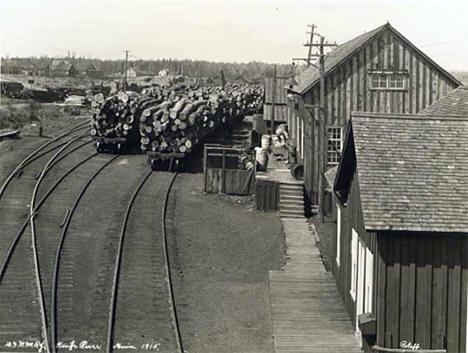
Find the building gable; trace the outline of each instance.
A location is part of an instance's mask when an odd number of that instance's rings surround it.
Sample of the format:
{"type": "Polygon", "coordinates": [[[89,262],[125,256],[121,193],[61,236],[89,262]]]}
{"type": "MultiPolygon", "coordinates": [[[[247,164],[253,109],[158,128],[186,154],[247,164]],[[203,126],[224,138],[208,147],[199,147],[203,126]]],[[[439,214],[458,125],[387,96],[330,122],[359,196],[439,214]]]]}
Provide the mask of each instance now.
{"type": "MultiPolygon", "coordinates": [[[[407,48],[415,52],[423,60],[435,70],[439,72],[449,81],[455,86],[461,85],[461,82],[451,74],[440,66],[433,60],[413,44],[404,36],[388,23],[369,32],[363,34],[339,46],[328,54],[325,59],[325,76],[328,76],[338,69],[344,64],[353,60],[356,55],[363,50],[373,45],[385,35],[393,36],[407,48]]],[[[294,87],[294,91],[303,95],[319,83],[320,77],[320,73],[318,68],[311,66],[298,76],[298,85],[294,87]]],[[[394,58],[381,58],[390,62],[394,58]]],[[[389,55],[399,55],[394,52],[389,55]]],[[[396,61],[399,58],[395,57],[396,61]]]]}
{"type": "Polygon", "coordinates": [[[346,186],[353,174],[346,166],[353,163],[353,159],[348,160],[352,149],[355,154],[355,165],[358,177],[365,227],[369,230],[431,231],[438,232],[468,232],[468,169],[465,164],[468,159],[468,150],[461,141],[468,141],[468,117],[453,116],[431,117],[422,117],[417,115],[362,113],[354,113],[348,132],[348,138],[335,183],[335,190],[340,198],[346,196],[346,186]]]}

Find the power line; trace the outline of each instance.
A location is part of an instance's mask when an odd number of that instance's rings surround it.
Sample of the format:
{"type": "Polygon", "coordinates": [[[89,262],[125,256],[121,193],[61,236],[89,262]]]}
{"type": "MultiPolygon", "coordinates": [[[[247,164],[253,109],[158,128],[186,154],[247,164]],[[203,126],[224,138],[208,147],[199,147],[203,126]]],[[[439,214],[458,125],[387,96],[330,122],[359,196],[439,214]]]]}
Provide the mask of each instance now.
{"type": "Polygon", "coordinates": [[[468,40],[468,37],[464,37],[455,40],[447,41],[435,43],[424,45],[420,46],[423,47],[428,47],[441,45],[453,43],[459,42],[463,41],[468,40]]]}

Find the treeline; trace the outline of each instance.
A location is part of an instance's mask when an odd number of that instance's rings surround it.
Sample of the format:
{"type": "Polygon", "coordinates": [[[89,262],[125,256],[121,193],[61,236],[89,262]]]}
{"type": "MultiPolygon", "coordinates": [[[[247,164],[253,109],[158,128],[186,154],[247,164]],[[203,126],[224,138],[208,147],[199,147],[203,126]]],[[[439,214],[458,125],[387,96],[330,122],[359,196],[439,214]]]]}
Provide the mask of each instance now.
{"type": "MultiPolygon", "coordinates": [[[[181,74],[193,77],[215,78],[223,71],[227,79],[236,79],[243,78],[249,80],[255,81],[269,75],[272,75],[274,65],[262,62],[236,63],[214,62],[199,60],[160,59],[156,60],[133,60],[129,62],[129,67],[133,68],[141,73],[156,74],[161,70],[168,69],[171,74],[181,74]]],[[[106,75],[110,75],[124,72],[125,63],[124,60],[109,60],[78,58],[66,58],[59,58],[74,64],[81,64],[93,63],[106,75]]],[[[50,63],[54,59],[45,57],[31,57],[29,58],[16,58],[2,59],[2,65],[13,65],[43,67],[50,63]]],[[[284,75],[291,72],[291,65],[286,65],[277,65],[278,74],[284,75]]]]}

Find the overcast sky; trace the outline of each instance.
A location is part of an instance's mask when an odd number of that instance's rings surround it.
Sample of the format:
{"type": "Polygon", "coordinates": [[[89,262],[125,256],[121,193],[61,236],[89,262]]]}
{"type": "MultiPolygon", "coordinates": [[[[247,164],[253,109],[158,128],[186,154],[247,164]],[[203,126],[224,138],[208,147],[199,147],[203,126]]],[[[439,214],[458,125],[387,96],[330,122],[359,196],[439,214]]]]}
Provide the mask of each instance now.
{"type": "Polygon", "coordinates": [[[353,1],[349,0],[279,1],[260,0],[214,1],[189,0],[179,1],[136,0],[0,0],[0,25],[1,33],[0,52],[2,56],[65,56],[69,50],[79,56],[106,58],[123,58],[125,49],[129,49],[133,58],[143,59],[158,58],[185,58],[233,62],[261,61],[279,63],[291,63],[291,58],[306,55],[306,48],[301,46],[306,40],[306,25],[315,23],[318,29],[329,41],[341,43],[389,21],[394,27],[446,69],[453,70],[468,70],[468,0],[383,0],[353,1]]]}

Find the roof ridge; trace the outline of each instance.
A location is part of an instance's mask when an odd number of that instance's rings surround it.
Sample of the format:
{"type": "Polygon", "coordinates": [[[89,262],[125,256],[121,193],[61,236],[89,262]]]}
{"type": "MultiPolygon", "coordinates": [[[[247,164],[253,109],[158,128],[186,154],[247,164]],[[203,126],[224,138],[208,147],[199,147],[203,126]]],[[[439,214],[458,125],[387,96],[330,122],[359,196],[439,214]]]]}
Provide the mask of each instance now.
{"type": "Polygon", "coordinates": [[[468,115],[455,115],[451,114],[445,115],[435,114],[437,113],[429,114],[414,114],[392,113],[383,113],[361,112],[352,112],[351,120],[355,118],[361,118],[384,119],[393,119],[412,120],[416,120],[420,121],[429,120],[455,121],[464,121],[468,122],[468,115]],[[423,116],[426,119],[422,119],[423,116]]]}

